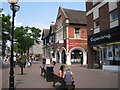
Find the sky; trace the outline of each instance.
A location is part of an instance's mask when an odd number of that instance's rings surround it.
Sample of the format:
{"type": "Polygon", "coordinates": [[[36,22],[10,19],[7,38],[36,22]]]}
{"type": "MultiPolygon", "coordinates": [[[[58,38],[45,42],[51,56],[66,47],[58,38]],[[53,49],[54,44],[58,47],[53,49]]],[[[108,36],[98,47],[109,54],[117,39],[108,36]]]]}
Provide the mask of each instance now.
{"type": "MultiPolygon", "coordinates": [[[[18,2],[19,6],[20,6],[20,10],[16,13],[15,21],[15,25],[18,26],[27,26],[39,28],[42,30],[42,29],[49,28],[52,20],[53,21],[55,22],[56,20],[56,18],[58,11],[59,6],[63,6],[61,7],[65,8],[79,10],[83,10],[85,11],[86,9],[85,2],[18,2]]],[[[12,15],[11,12],[9,3],[5,2],[2,2],[2,5],[3,11],[5,14],[9,14],[12,15]]]]}

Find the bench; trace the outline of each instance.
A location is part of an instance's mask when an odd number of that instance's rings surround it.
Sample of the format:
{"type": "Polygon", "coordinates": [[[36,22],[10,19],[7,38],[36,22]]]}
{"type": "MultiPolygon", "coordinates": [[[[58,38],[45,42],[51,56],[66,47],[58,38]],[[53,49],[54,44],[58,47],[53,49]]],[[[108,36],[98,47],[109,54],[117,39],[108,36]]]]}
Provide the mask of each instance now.
{"type": "Polygon", "coordinates": [[[64,79],[53,73],[53,87],[55,87],[55,85],[57,82],[61,83],[61,88],[64,88],[70,90],[74,90],[75,89],[75,85],[74,84],[69,86],[67,86],[65,81],[64,80],[64,79]]]}
{"type": "Polygon", "coordinates": [[[53,87],[55,87],[55,85],[57,82],[61,83],[61,87],[64,88],[65,88],[65,83],[64,79],[53,73],[53,87]]]}
{"type": "Polygon", "coordinates": [[[41,71],[41,77],[42,75],[45,79],[47,73],[45,69],[46,68],[44,68],[41,66],[40,65],[41,71]]]}

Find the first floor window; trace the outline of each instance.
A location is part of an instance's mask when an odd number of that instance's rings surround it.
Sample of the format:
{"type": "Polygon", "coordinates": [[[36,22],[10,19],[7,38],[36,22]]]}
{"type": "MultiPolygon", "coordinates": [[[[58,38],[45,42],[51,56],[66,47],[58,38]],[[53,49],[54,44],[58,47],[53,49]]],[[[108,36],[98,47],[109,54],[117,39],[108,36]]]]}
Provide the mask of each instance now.
{"type": "Polygon", "coordinates": [[[94,20],[94,28],[99,28],[99,19],[95,19],[97,20],[94,20]]]}
{"type": "Polygon", "coordinates": [[[75,28],[75,38],[80,38],[80,32],[79,28],[75,28]]]}
{"type": "Polygon", "coordinates": [[[115,10],[111,12],[110,15],[110,21],[113,21],[118,19],[118,12],[119,11],[115,10]]]}

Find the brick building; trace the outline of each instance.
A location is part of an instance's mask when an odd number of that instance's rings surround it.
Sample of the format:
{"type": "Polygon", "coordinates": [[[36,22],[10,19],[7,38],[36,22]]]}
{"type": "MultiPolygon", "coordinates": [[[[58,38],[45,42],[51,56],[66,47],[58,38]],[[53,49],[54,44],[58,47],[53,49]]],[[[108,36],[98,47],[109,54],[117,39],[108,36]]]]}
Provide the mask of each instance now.
{"type": "Polygon", "coordinates": [[[106,2],[105,0],[101,0],[101,2],[98,2],[94,0],[90,0],[92,1],[90,3],[89,0],[86,3],[86,7],[87,25],[88,43],[88,66],[89,68],[93,68],[94,64],[97,63],[99,67],[100,67],[104,70],[114,70],[114,71],[118,70],[118,65],[120,65],[120,0],[118,3],[117,0],[114,2],[106,2]]]}
{"type": "Polygon", "coordinates": [[[61,63],[69,65],[77,63],[80,64],[87,64],[87,53],[86,55],[87,47],[87,33],[86,18],[85,11],[82,11],[69,9],[62,8],[60,5],[58,12],[56,20],[55,29],[56,27],[55,32],[55,45],[54,49],[55,53],[55,57],[58,63],[61,63]]]}

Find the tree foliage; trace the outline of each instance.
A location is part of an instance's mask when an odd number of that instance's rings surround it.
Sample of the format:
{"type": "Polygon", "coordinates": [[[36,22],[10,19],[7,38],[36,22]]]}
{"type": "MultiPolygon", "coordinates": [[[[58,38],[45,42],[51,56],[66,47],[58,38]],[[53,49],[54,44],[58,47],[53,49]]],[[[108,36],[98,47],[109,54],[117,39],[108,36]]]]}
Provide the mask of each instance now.
{"type": "MultiPolygon", "coordinates": [[[[41,34],[41,30],[39,28],[31,27],[25,26],[27,27],[20,26],[22,27],[16,27],[14,31],[14,51],[18,51],[20,53],[25,53],[23,52],[28,51],[31,46],[34,45],[34,41],[37,41],[35,42],[39,43],[39,39],[41,35],[40,32],[41,34]]],[[[11,26],[12,25],[10,19],[11,21],[11,16],[9,15],[5,16],[3,13],[2,18],[2,50],[3,48],[2,52],[4,56],[5,55],[5,51],[6,45],[7,40],[10,40],[11,32],[12,29],[11,26]]]]}
{"type": "Polygon", "coordinates": [[[7,40],[10,40],[11,28],[11,20],[10,22],[11,16],[9,15],[5,16],[3,13],[2,18],[2,51],[3,57],[5,55],[5,51],[6,45],[7,40]]]}
{"type": "Polygon", "coordinates": [[[15,35],[16,43],[14,45],[15,49],[14,47],[15,52],[16,50],[20,53],[23,53],[29,50],[30,47],[34,45],[34,41],[39,42],[39,38],[41,35],[40,34],[41,30],[37,28],[33,27],[27,27],[29,26],[25,27],[21,26],[22,27],[16,27],[15,31],[15,35]],[[28,32],[31,31],[30,33],[28,32]]]}

